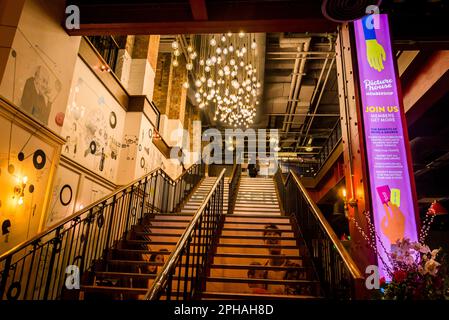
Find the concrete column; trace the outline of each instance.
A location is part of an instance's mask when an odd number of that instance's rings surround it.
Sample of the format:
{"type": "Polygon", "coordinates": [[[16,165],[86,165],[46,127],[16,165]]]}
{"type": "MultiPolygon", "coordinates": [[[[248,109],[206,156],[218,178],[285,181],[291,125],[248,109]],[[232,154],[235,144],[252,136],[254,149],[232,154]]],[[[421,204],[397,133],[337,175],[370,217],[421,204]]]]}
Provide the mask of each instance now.
{"type": "Polygon", "coordinates": [[[134,42],[131,56],[132,60],[131,61],[128,85],[128,90],[131,95],[145,95],[151,100],[153,99],[153,95],[155,76],[155,62],[157,59],[157,54],[159,46],[159,36],[150,36],[140,35],[134,37],[134,42]]]}
{"type": "Polygon", "coordinates": [[[120,42],[122,46],[119,51],[115,73],[125,88],[128,89],[129,80],[131,68],[132,56],[133,49],[135,36],[131,35],[125,37],[127,38],[120,42]]]}
{"type": "Polygon", "coordinates": [[[0,3],[0,83],[3,78],[9,55],[11,54],[11,50],[12,46],[17,30],[19,22],[23,9],[25,0],[2,0],[0,3]]]}

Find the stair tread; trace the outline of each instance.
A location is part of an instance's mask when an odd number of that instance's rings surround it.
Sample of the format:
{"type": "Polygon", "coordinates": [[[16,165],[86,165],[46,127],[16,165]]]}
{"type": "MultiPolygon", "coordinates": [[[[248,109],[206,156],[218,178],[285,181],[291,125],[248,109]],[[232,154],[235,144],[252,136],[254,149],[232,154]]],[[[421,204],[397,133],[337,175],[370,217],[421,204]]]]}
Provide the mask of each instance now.
{"type": "Polygon", "coordinates": [[[259,283],[268,284],[315,284],[319,282],[315,280],[287,280],[265,279],[247,278],[225,277],[219,277],[213,276],[215,277],[208,277],[207,280],[209,282],[225,282],[248,283],[256,283],[261,284],[259,283]]]}
{"type": "MultiPolygon", "coordinates": [[[[213,256],[215,257],[232,258],[241,258],[262,259],[272,259],[274,255],[266,254],[257,254],[237,253],[217,253],[213,256]]],[[[303,260],[303,258],[299,256],[295,255],[283,255],[283,258],[291,260],[303,260]]]]}
{"type": "MultiPolygon", "coordinates": [[[[274,245],[256,244],[252,244],[232,243],[219,243],[218,242],[217,247],[229,247],[248,248],[270,248],[274,245]]],[[[295,245],[276,245],[276,248],[289,249],[299,249],[299,247],[295,245]]]]}
{"type": "Polygon", "coordinates": [[[257,265],[241,264],[223,264],[219,263],[221,264],[212,264],[211,267],[213,269],[251,269],[272,270],[284,270],[299,269],[303,270],[307,268],[300,266],[287,266],[289,267],[281,266],[257,265]]]}
{"type": "Polygon", "coordinates": [[[202,297],[214,297],[228,299],[236,298],[247,299],[267,299],[271,300],[288,299],[305,299],[309,300],[318,299],[323,299],[319,296],[299,295],[290,295],[268,294],[242,293],[226,292],[222,292],[206,291],[202,293],[202,297]]]}
{"type": "MultiPolygon", "coordinates": [[[[227,235],[222,235],[221,234],[220,239],[250,239],[259,240],[263,240],[267,237],[261,236],[245,236],[227,235]]],[[[280,236],[282,237],[276,237],[276,239],[281,240],[297,240],[297,238],[293,237],[284,237],[280,236]]]]}

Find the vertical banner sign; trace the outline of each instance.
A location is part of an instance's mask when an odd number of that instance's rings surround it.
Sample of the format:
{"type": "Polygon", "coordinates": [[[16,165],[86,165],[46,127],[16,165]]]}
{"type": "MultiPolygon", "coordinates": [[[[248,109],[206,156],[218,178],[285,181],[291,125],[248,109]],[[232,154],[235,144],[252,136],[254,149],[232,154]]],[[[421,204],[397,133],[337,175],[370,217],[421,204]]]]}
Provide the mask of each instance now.
{"type": "Polygon", "coordinates": [[[384,14],[373,14],[354,22],[363,116],[364,131],[373,213],[373,218],[376,232],[379,237],[377,241],[379,270],[381,276],[389,278],[386,269],[389,265],[386,253],[397,240],[407,238],[413,241],[417,241],[417,229],[411,183],[403,124],[401,116],[403,112],[398,94],[397,81],[394,63],[395,58],[392,52],[388,20],[388,16],[384,14]]]}

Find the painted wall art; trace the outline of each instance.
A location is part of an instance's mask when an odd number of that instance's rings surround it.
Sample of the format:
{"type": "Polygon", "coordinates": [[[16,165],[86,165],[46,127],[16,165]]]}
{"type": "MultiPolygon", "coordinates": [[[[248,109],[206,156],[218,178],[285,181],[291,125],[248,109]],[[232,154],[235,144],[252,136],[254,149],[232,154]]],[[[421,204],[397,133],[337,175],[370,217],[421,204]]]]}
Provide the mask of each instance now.
{"type": "Polygon", "coordinates": [[[126,113],[123,109],[91,71],[79,58],[76,63],[74,78],[62,131],[62,135],[67,141],[63,149],[63,154],[96,173],[115,183],[116,182],[120,150],[125,147],[128,151],[127,157],[136,157],[133,149],[137,144],[137,138],[123,136],[126,113]]]}
{"type": "Polygon", "coordinates": [[[52,192],[52,199],[50,205],[47,221],[47,226],[49,227],[69,216],[75,212],[75,204],[80,181],[80,174],[72,170],[60,165],[58,167],[52,192]]]}
{"type": "Polygon", "coordinates": [[[0,126],[3,131],[3,138],[0,142],[0,222],[9,220],[8,234],[0,235],[0,254],[35,235],[40,230],[45,208],[46,192],[49,186],[52,166],[57,152],[57,147],[47,144],[40,136],[35,129],[24,129],[11,119],[0,117],[0,126]]]}
{"type": "Polygon", "coordinates": [[[64,115],[73,73],[74,64],[76,60],[80,41],[80,37],[69,37],[60,26],[58,9],[59,5],[50,5],[38,0],[28,0],[25,4],[14,39],[11,52],[9,56],[3,78],[0,84],[0,94],[12,102],[27,114],[59,134],[64,120],[64,115]]]}

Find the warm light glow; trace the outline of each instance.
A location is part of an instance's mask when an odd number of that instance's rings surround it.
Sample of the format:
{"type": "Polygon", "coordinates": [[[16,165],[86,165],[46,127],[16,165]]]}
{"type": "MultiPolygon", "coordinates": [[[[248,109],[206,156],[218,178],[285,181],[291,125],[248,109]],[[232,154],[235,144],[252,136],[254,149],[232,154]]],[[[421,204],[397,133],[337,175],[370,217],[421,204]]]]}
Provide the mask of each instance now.
{"type": "Polygon", "coordinates": [[[18,205],[23,205],[24,201],[23,202],[23,197],[20,197],[18,200],[18,205]]]}
{"type": "Polygon", "coordinates": [[[22,179],[23,184],[26,184],[28,181],[28,177],[26,176],[25,175],[22,179]]]}
{"type": "Polygon", "coordinates": [[[346,199],[347,195],[347,192],[345,188],[342,188],[342,192],[341,190],[343,198],[346,199]]]}

